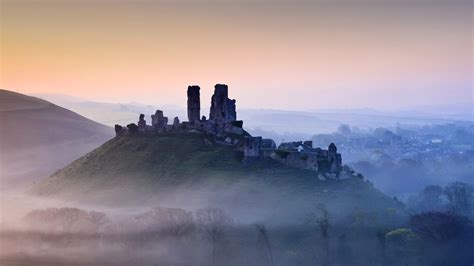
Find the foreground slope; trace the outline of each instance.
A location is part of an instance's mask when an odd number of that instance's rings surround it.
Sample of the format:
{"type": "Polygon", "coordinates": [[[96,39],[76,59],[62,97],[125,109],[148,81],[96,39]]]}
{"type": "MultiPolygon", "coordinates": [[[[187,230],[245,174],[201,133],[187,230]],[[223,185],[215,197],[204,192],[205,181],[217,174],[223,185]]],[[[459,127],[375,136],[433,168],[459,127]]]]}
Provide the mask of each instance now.
{"type": "Polygon", "coordinates": [[[290,168],[270,160],[263,160],[247,165],[242,164],[242,155],[231,147],[215,143],[200,133],[172,133],[152,136],[142,135],[133,136],[125,135],[113,139],[32,187],[30,191],[34,195],[64,199],[75,202],[116,206],[140,207],[161,205],[192,209],[210,206],[220,207],[234,213],[242,220],[259,218],[285,221],[300,219],[317,208],[317,204],[324,204],[329,207],[342,218],[356,211],[385,213],[388,208],[399,208],[398,203],[389,198],[365,182],[357,178],[321,181],[317,179],[315,172],[290,168]]]}
{"type": "Polygon", "coordinates": [[[113,129],[95,122],[68,110],[41,99],[5,90],[0,90],[0,140],[1,182],[2,186],[12,186],[52,174],[55,171],[100,145],[113,136],[113,129]]]}

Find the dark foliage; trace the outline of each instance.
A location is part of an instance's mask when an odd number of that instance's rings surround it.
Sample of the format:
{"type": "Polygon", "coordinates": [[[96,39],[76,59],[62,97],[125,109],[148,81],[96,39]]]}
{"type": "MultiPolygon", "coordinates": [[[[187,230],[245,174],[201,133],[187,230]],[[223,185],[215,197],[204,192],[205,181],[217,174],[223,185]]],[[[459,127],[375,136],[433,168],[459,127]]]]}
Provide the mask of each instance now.
{"type": "Polygon", "coordinates": [[[448,241],[456,238],[460,236],[468,230],[470,226],[472,226],[470,221],[468,218],[453,213],[431,212],[424,213],[418,214],[411,216],[409,223],[413,229],[415,233],[424,239],[428,240],[437,241],[448,241]]]}

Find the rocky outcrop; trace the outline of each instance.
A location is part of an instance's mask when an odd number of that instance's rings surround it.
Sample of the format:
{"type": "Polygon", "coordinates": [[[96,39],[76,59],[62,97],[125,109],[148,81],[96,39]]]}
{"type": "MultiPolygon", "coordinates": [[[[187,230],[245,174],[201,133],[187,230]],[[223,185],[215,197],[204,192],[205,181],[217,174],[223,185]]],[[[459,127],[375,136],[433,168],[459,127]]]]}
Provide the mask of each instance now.
{"type": "Polygon", "coordinates": [[[187,93],[187,107],[188,121],[192,123],[194,122],[198,122],[200,119],[200,87],[198,86],[188,86],[187,93]]]}

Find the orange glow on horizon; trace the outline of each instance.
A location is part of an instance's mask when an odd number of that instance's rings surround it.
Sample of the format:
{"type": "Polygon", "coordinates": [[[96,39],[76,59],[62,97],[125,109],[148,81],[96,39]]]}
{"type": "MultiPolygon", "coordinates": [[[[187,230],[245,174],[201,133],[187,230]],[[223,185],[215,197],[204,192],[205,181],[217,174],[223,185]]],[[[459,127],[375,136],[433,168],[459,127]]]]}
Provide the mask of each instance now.
{"type": "Polygon", "coordinates": [[[267,107],[296,108],[295,103],[289,103],[285,98],[289,94],[301,95],[300,103],[312,108],[333,106],[337,103],[341,107],[367,106],[374,103],[373,97],[380,98],[379,108],[394,105],[392,97],[396,94],[399,105],[409,105],[448,100],[454,102],[468,99],[472,74],[471,48],[469,12],[461,7],[450,7],[451,13],[446,13],[442,6],[422,10],[427,14],[422,20],[419,16],[420,10],[397,10],[381,8],[378,12],[357,11],[343,7],[298,6],[277,8],[222,6],[201,8],[167,5],[125,5],[110,6],[103,2],[97,6],[66,4],[23,5],[8,1],[2,8],[1,88],[33,93],[44,92],[65,94],[107,101],[139,101],[156,104],[181,104],[183,92],[188,84],[197,84],[209,92],[215,83],[226,83],[230,85],[232,95],[239,98],[239,104],[249,107],[259,103],[258,98],[270,96],[271,102],[267,107]],[[427,99],[405,99],[403,92],[421,91],[427,99]],[[457,93],[450,93],[454,86],[457,93]]]}

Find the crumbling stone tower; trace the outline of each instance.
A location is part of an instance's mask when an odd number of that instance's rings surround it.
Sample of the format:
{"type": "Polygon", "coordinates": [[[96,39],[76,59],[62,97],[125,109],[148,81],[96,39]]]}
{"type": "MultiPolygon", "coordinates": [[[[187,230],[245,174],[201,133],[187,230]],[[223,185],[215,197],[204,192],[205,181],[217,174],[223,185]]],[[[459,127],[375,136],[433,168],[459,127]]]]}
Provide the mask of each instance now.
{"type": "Polygon", "coordinates": [[[201,117],[200,114],[200,87],[198,86],[188,86],[187,93],[187,97],[188,97],[187,101],[187,105],[188,121],[190,122],[194,122],[199,121],[201,117]]]}
{"type": "Polygon", "coordinates": [[[331,143],[328,148],[328,162],[330,170],[330,172],[335,173],[339,172],[341,170],[342,166],[342,159],[340,155],[340,154],[337,153],[337,148],[335,144],[333,143],[331,143]]]}
{"type": "Polygon", "coordinates": [[[228,122],[236,121],[236,101],[228,98],[228,86],[223,84],[216,84],[215,87],[214,93],[211,100],[211,106],[209,119],[220,125],[222,125],[228,122]]]}

